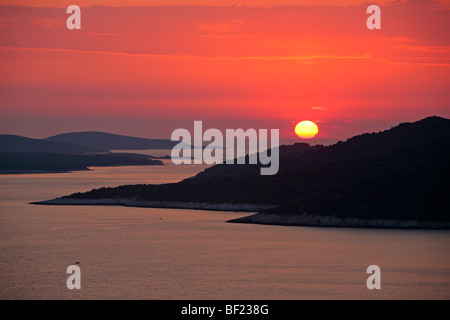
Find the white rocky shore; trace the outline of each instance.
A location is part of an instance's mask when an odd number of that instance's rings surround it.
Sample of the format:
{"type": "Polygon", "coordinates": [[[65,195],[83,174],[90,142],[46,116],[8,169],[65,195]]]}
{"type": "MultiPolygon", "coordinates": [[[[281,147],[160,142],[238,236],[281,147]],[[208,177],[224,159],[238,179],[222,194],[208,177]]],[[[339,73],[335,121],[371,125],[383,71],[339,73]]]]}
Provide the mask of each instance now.
{"type": "MultiPolygon", "coordinates": [[[[342,218],[331,216],[318,216],[303,214],[292,214],[258,213],[253,215],[227,221],[234,223],[243,223],[273,225],[294,226],[337,227],[374,228],[435,229],[450,229],[450,222],[441,222],[410,220],[378,219],[342,218]]],[[[255,212],[274,208],[276,206],[270,205],[265,205],[245,204],[190,202],[166,201],[144,201],[132,199],[119,198],[111,199],[87,199],[65,198],[57,198],[57,199],[35,202],[31,204],[48,205],[117,205],[133,207],[163,208],[227,211],[255,212]]]]}
{"type": "Polygon", "coordinates": [[[304,214],[293,215],[279,214],[258,213],[258,214],[236,219],[230,220],[227,222],[242,223],[264,224],[273,225],[298,226],[332,227],[344,227],[367,228],[397,228],[414,229],[418,228],[427,229],[446,229],[450,228],[450,223],[446,222],[438,222],[411,220],[379,219],[340,218],[331,216],[316,216],[304,214]]]}
{"type": "Polygon", "coordinates": [[[117,205],[135,207],[162,208],[185,209],[207,210],[220,211],[235,211],[252,212],[274,208],[274,206],[268,205],[241,204],[221,203],[186,202],[170,201],[144,201],[132,199],[117,198],[115,199],[87,199],[65,198],[57,198],[57,199],[35,202],[31,204],[48,205],[117,205]]]}

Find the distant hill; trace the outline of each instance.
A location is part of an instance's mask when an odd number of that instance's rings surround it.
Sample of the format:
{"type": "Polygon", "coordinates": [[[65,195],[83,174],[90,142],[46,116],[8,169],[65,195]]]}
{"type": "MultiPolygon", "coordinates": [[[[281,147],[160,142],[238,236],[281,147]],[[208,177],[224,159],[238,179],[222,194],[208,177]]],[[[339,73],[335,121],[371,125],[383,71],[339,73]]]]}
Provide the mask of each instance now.
{"type": "MultiPolygon", "coordinates": [[[[154,156],[130,153],[112,153],[106,148],[102,148],[90,145],[80,144],[75,142],[55,139],[35,139],[14,135],[5,135],[0,135],[0,174],[11,173],[61,172],[80,170],[85,170],[89,167],[98,166],[121,166],[144,165],[163,165],[162,161],[156,160],[154,156]]],[[[108,147],[114,146],[111,143],[108,147]]]]}
{"type": "Polygon", "coordinates": [[[450,227],[450,142],[450,120],[438,117],[430,117],[414,123],[404,123],[384,132],[363,134],[330,146],[313,146],[303,143],[280,147],[280,168],[278,174],[271,176],[260,176],[259,165],[215,165],[193,177],[174,184],[154,185],[133,185],[99,189],[42,202],[40,204],[117,204],[156,207],[199,208],[223,210],[257,210],[259,214],[235,220],[235,222],[300,225],[332,226],[431,227],[450,227]]]}
{"type": "Polygon", "coordinates": [[[59,153],[74,154],[97,153],[103,153],[109,151],[102,148],[95,147],[77,144],[77,143],[46,140],[28,138],[23,136],[2,134],[0,137],[0,153],[21,152],[40,152],[59,153]]]}
{"type": "Polygon", "coordinates": [[[111,150],[136,150],[159,149],[171,149],[179,142],[165,139],[148,139],[114,134],[101,132],[75,132],[73,133],[66,133],[53,136],[46,138],[45,141],[58,142],[75,143],[97,148],[111,150]]]}
{"type": "Polygon", "coordinates": [[[0,173],[28,173],[51,172],[64,172],[80,170],[86,170],[90,167],[119,166],[124,166],[162,165],[163,161],[151,159],[151,156],[136,154],[123,154],[117,153],[95,154],[73,154],[51,153],[28,152],[24,153],[18,152],[12,153],[0,153],[0,173]]]}

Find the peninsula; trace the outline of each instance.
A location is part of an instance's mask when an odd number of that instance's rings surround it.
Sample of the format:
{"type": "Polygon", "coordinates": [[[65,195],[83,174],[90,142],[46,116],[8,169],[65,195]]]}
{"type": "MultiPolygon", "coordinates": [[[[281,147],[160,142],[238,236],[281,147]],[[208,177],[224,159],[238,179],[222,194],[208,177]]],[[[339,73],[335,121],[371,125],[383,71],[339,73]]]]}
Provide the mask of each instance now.
{"type": "Polygon", "coordinates": [[[260,165],[241,164],[237,165],[223,164],[215,165],[192,177],[177,183],[157,185],[131,185],[96,189],[83,193],[77,193],[59,198],[35,203],[50,205],[117,205],[149,207],[244,211],[258,212],[250,216],[230,221],[231,222],[286,225],[339,227],[427,228],[450,228],[450,183],[450,120],[438,117],[430,117],[413,123],[402,123],[386,131],[362,134],[330,146],[311,146],[305,143],[279,146],[280,164],[279,172],[272,176],[260,176],[259,171],[260,165]]]}

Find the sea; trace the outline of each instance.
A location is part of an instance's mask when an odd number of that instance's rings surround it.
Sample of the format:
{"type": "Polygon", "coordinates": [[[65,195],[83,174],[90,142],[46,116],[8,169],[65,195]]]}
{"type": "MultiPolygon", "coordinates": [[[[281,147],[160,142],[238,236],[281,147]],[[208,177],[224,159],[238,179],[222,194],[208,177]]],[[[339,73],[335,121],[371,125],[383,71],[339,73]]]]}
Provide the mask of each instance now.
{"type": "Polygon", "coordinates": [[[206,165],[174,165],[168,159],[163,166],[96,167],[89,170],[66,173],[55,173],[0,175],[0,300],[20,299],[45,300],[59,299],[180,300],[239,300],[408,299],[450,299],[450,230],[411,230],[299,227],[228,223],[228,220],[244,216],[250,213],[171,209],[140,208],[116,206],[54,206],[32,205],[30,202],[50,199],[95,188],[134,184],[160,184],[180,181],[206,169],[206,165]],[[67,268],[72,265],[79,266],[81,290],[67,288],[67,268]],[[367,282],[371,274],[366,271],[372,265],[378,265],[380,289],[369,289],[367,282]]]}

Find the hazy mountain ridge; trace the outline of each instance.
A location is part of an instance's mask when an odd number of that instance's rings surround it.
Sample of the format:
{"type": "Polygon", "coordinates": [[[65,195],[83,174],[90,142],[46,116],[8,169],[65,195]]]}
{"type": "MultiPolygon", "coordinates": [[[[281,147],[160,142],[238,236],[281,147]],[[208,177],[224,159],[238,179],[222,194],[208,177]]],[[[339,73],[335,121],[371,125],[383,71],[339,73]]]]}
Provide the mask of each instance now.
{"type": "Polygon", "coordinates": [[[160,149],[171,149],[179,142],[165,139],[150,139],[126,136],[102,132],[94,132],[81,132],[65,133],[45,138],[45,141],[52,141],[82,144],[90,147],[111,150],[137,150],[160,149]]]}
{"type": "Polygon", "coordinates": [[[108,150],[100,148],[88,146],[81,144],[68,142],[50,141],[40,139],[36,139],[15,135],[2,134],[0,137],[0,153],[25,152],[43,152],[56,153],[77,154],[100,153],[108,152],[108,150]]]}
{"type": "MultiPolygon", "coordinates": [[[[64,134],[44,139],[36,139],[15,135],[10,135],[6,134],[0,135],[0,173],[28,173],[51,172],[64,172],[78,170],[85,170],[89,167],[98,166],[155,165],[160,165],[164,164],[155,157],[148,155],[129,153],[111,153],[108,147],[113,147],[119,149],[133,149],[133,146],[123,145],[126,141],[129,141],[129,137],[97,132],[95,134],[87,133],[74,133],[64,134]],[[107,142],[102,145],[101,141],[96,141],[93,136],[104,136],[108,137],[107,142]],[[71,142],[67,137],[75,137],[71,142]]],[[[167,140],[152,140],[136,138],[132,138],[133,141],[139,141],[143,147],[144,144],[163,147],[167,140]]]]}
{"type": "MultiPolygon", "coordinates": [[[[277,207],[260,211],[266,216],[276,217],[268,223],[276,223],[278,217],[325,216],[343,219],[357,218],[366,220],[387,219],[450,222],[450,201],[448,200],[450,175],[448,167],[450,162],[450,120],[437,117],[430,117],[417,122],[401,124],[383,132],[360,135],[328,147],[299,144],[280,147],[280,170],[275,176],[259,176],[259,165],[219,165],[209,168],[195,176],[175,184],[122,186],[115,188],[103,188],[60,198],[81,204],[83,199],[132,199],[136,201],[163,201],[218,204],[222,203],[237,204],[268,205],[277,207]]],[[[256,217],[238,218],[238,222],[264,223],[256,217]]]]}
{"type": "Polygon", "coordinates": [[[82,170],[86,170],[90,167],[119,166],[152,165],[163,165],[162,161],[153,159],[144,155],[122,154],[109,153],[105,154],[75,154],[53,153],[40,153],[36,152],[30,153],[20,153],[0,153],[0,173],[15,173],[64,172],[82,170]]]}

